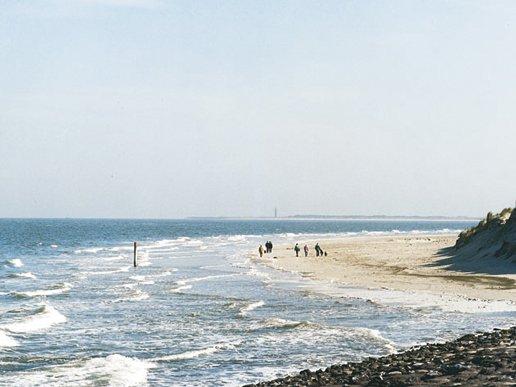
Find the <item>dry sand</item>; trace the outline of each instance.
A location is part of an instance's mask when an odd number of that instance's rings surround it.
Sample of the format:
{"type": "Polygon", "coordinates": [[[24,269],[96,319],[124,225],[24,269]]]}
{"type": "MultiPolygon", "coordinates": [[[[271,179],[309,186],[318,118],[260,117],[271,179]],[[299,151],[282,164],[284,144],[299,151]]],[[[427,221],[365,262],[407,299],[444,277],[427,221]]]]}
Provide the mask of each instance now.
{"type": "Polygon", "coordinates": [[[419,235],[415,236],[370,236],[323,240],[318,241],[323,250],[327,251],[328,256],[316,257],[314,249],[315,241],[299,240],[300,257],[296,258],[292,246],[277,246],[272,254],[266,254],[261,261],[277,269],[293,271],[315,279],[332,281],[356,287],[372,289],[386,289],[403,291],[420,292],[458,296],[483,300],[502,300],[516,302],[516,272],[513,265],[507,269],[507,263],[494,258],[471,262],[462,260],[459,265],[442,251],[456,243],[457,235],[419,235]],[[497,264],[504,268],[500,274],[489,274],[497,264]],[[309,257],[304,258],[303,247],[305,243],[310,247],[309,257]]]}

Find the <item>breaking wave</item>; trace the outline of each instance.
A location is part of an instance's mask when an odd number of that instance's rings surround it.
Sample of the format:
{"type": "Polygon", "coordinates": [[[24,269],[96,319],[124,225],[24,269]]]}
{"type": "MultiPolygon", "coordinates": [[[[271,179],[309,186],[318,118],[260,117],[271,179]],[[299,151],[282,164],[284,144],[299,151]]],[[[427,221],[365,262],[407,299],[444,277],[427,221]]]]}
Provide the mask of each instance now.
{"type": "Polygon", "coordinates": [[[17,346],[19,345],[17,341],[11,337],[9,336],[4,332],[0,330],[0,348],[5,347],[12,347],[17,346]]]}
{"type": "Polygon", "coordinates": [[[49,304],[45,304],[33,311],[32,315],[28,316],[23,320],[1,326],[1,328],[14,333],[29,333],[44,330],[56,324],[63,323],[68,319],[49,304]]]}
{"type": "Polygon", "coordinates": [[[180,293],[185,290],[191,289],[192,287],[192,285],[183,285],[175,288],[171,289],[171,292],[176,293],[180,293]]]}
{"type": "Polygon", "coordinates": [[[72,287],[72,285],[68,283],[61,283],[49,289],[44,289],[32,291],[14,292],[12,293],[17,297],[29,297],[45,296],[56,295],[64,293],[69,291],[72,287]]]}
{"type": "Polygon", "coordinates": [[[36,279],[36,277],[33,273],[29,272],[26,272],[22,273],[13,273],[9,274],[9,277],[14,278],[25,278],[36,279]]]}
{"type": "Polygon", "coordinates": [[[201,356],[209,355],[223,350],[227,350],[234,349],[237,344],[233,343],[220,343],[209,347],[197,350],[192,350],[179,353],[156,358],[152,359],[155,361],[177,361],[190,359],[195,358],[201,356]]]}
{"type": "Polygon", "coordinates": [[[106,357],[100,357],[87,360],[75,360],[66,364],[47,368],[43,370],[28,372],[16,375],[5,381],[10,383],[10,385],[45,386],[51,385],[56,386],[68,386],[72,385],[91,386],[138,386],[147,385],[148,369],[155,367],[153,363],[144,360],[128,357],[118,354],[113,354],[106,357]]]}
{"type": "Polygon", "coordinates": [[[21,259],[17,258],[13,259],[12,259],[5,261],[5,263],[7,266],[16,267],[20,267],[24,266],[24,265],[21,259]]]}
{"type": "Polygon", "coordinates": [[[131,266],[125,266],[115,270],[97,271],[88,271],[84,272],[84,274],[93,275],[100,275],[117,273],[122,272],[126,272],[130,270],[131,266]]]}
{"type": "Polygon", "coordinates": [[[240,309],[238,315],[243,317],[244,316],[249,312],[266,304],[265,303],[265,302],[261,300],[260,301],[251,303],[240,309]]]}
{"type": "Polygon", "coordinates": [[[257,329],[268,328],[280,329],[303,328],[303,327],[310,328],[314,328],[319,327],[319,325],[308,321],[298,321],[290,320],[279,318],[267,318],[260,323],[257,327],[257,329]]]}

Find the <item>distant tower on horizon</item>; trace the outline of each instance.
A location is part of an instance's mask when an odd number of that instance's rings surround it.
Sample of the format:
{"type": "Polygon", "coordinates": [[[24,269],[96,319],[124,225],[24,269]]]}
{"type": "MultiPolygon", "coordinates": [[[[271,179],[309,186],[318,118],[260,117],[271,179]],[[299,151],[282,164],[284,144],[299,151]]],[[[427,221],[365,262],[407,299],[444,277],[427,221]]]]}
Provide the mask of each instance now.
{"type": "Polygon", "coordinates": [[[274,212],[274,218],[277,218],[277,207],[275,207],[274,212]]]}

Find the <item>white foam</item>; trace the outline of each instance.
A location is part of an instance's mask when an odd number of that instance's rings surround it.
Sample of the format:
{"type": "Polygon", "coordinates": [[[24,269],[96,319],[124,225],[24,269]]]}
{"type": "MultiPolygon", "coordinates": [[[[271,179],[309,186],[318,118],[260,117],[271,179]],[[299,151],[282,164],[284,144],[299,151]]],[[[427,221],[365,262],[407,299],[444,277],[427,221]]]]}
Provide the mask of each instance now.
{"type": "Polygon", "coordinates": [[[24,266],[23,262],[18,258],[14,258],[16,259],[11,259],[7,261],[6,260],[7,265],[14,267],[19,267],[24,266]]]}
{"type": "Polygon", "coordinates": [[[188,283],[204,281],[215,279],[222,278],[237,276],[239,274],[235,273],[233,274],[213,275],[201,277],[188,278],[186,279],[176,281],[178,285],[183,285],[188,283]]]}
{"type": "Polygon", "coordinates": [[[307,326],[316,325],[309,322],[298,321],[290,320],[279,318],[266,318],[259,326],[259,328],[295,328],[303,326],[307,326]]]}
{"type": "Polygon", "coordinates": [[[129,271],[132,266],[125,266],[115,270],[97,271],[88,271],[84,272],[84,274],[91,275],[99,275],[112,274],[121,272],[125,272],[129,271]]]}
{"type": "Polygon", "coordinates": [[[234,349],[236,344],[228,343],[220,343],[209,347],[197,350],[193,350],[187,351],[181,353],[155,358],[152,360],[157,361],[177,361],[190,359],[195,358],[201,356],[209,355],[223,350],[234,349]]]}
{"type": "Polygon", "coordinates": [[[94,254],[99,252],[105,249],[106,248],[100,247],[97,247],[93,248],[79,249],[74,251],[75,254],[92,253],[94,254]]]}
{"type": "Polygon", "coordinates": [[[140,301],[148,299],[150,297],[149,294],[139,289],[134,289],[134,290],[131,295],[128,296],[128,297],[115,300],[115,302],[128,301],[140,301]]]}
{"type": "Polygon", "coordinates": [[[14,339],[6,334],[4,331],[0,330],[0,348],[5,347],[14,347],[19,345],[19,343],[14,339]]]}
{"type": "Polygon", "coordinates": [[[372,339],[375,341],[377,341],[385,347],[389,353],[393,353],[397,352],[396,344],[392,341],[386,338],[381,335],[380,331],[372,329],[360,327],[358,328],[352,328],[352,334],[361,336],[367,339],[372,339]]]}
{"type": "Polygon", "coordinates": [[[25,278],[36,279],[36,277],[33,273],[29,272],[26,272],[22,273],[13,273],[9,276],[21,278],[25,278]]]}
{"type": "Polygon", "coordinates": [[[127,259],[127,257],[123,255],[116,255],[118,256],[106,257],[102,259],[105,261],[116,261],[120,260],[127,259]]]}
{"type": "Polygon", "coordinates": [[[265,303],[265,302],[261,300],[256,302],[251,303],[244,307],[240,309],[239,313],[239,316],[245,316],[249,312],[266,304],[265,303]]]}
{"type": "Polygon", "coordinates": [[[50,247],[55,249],[56,248],[59,246],[55,244],[51,244],[50,247]]]}
{"type": "Polygon", "coordinates": [[[172,275],[172,272],[176,272],[179,270],[175,268],[172,268],[162,273],[154,275],[153,277],[157,277],[168,276],[172,275]]]}
{"type": "Polygon", "coordinates": [[[47,296],[61,294],[69,291],[72,287],[72,285],[68,283],[62,283],[50,289],[45,289],[32,291],[18,292],[14,292],[15,295],[24,297],[28,297],[47,296]]]}
{"type": "Polygon", "coordinates": [[[191,289],[192,287],[192,285],[184,285],[171,289],[171,292],[175,293],[179,293],[185,290],[191,289]]]}
{"type": "Polygon", "coordinates": [[[136,294],[128,299],[128,300],[133,301],[139,301],[148,299],[150,297],[148,293],[141,291],[136,291],[136,294]]]}
{"type": "Polygon", "coordinates": [[[107,250],[117,252],[124,251],[133,251],[134,247],[132,246],[116,246],[118,247],[114,247],[107,250]]]}
{"type": "Polygon", "coordinates": [[[254,266],[250,268],[250,269],[247,273],[247,275],[263,278],[268,279],[270,279],[270,275],[267,273],[259,270],[254,266]]]}
{"type": "Polygon", "coordinates": [[[148,370],[154,366],[149,362],[116,354],[112,354],[104,358],[95,358],[87,361],[78,374],[84,376],[80,379],[85,382],[88,380],[105,378],[109,379],[109,386],[134,386],[143,384],[147,381],[148,370]]]}
{"type": "Polygon", "coordinates": [[[471,313],[486,313],[516,311],[516,304],[508,300],[492,301],[468,298],[458,295],[449,295],[418,291],[402,291],[386,289],[367,289],[361,288],[340,286],[334,283],[319,281],[314,281],[303,287],[319,293],[334,297],[346,297],[364,299],[369,300],[378,304],[401,307],[416,308],[438,308],[444,311],[452,312],[471,313]]]}
{"type": "Polygon", "coordinates": [[[75,360],[63,365],[47,368],[42,370],[19,373],[5,380],[6,385],[37,386],[45,386],[49,385],[63,387],[73,385],[86,386],[95,385],[103,385],[116,387],[137,386],[147,385],[148,370],[156,366],[154,364],[144,360],[123,356],[119,354],[113,354],[106,357],[93,358],[85,361],[81,360],[75,360]]]}
{"type": "Polygon", "coordinates": [[[132,289],[138,286],[138,283],[134,282],[136,283],[130,283],[119,285],[116,287],[121,287],[125,288],[132,289]]]}
{"type": "Polygon", "coordinates": [[[21,321],[1,326],[1,328],[14,333],[29,333],[44,330],[56,324],[64,323],[67,320],[65,316],[60,313],[55,308],[48,304],[44,304],[39,308],[35,310],[33,314],[21,321]]]}

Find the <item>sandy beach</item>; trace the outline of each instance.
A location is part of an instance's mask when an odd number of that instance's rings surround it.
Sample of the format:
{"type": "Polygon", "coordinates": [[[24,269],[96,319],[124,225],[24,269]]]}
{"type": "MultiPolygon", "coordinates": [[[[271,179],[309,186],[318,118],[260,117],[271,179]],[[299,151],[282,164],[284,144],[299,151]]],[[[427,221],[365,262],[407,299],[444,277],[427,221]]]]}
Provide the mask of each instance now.
{"type": "Polygon", "coordinates": [[[277,246],[272,254],[266,254],[262,260],[266,264],[277,269],[296,272],[304,276],[320,280],[332,281],[349,286],[371,289],[387,289],[400,291],[421,292],[439,295],[459,296],[483,300],[493,300],[516,301],[516,277],[513,263],[494,259],[478,260],[452,259],[449,253],[457,238],[456,234],[424,235],[419,234],[398,236],[365,236],[323,240],[299,240],[301,251],[297,259],[292,246],[277,246]],[[328,256],[316,257],[313,247],[317,241],[328,256]],[[310,247],[309,256],[305,258],[302,250],[305,243],[310,247]]]}

